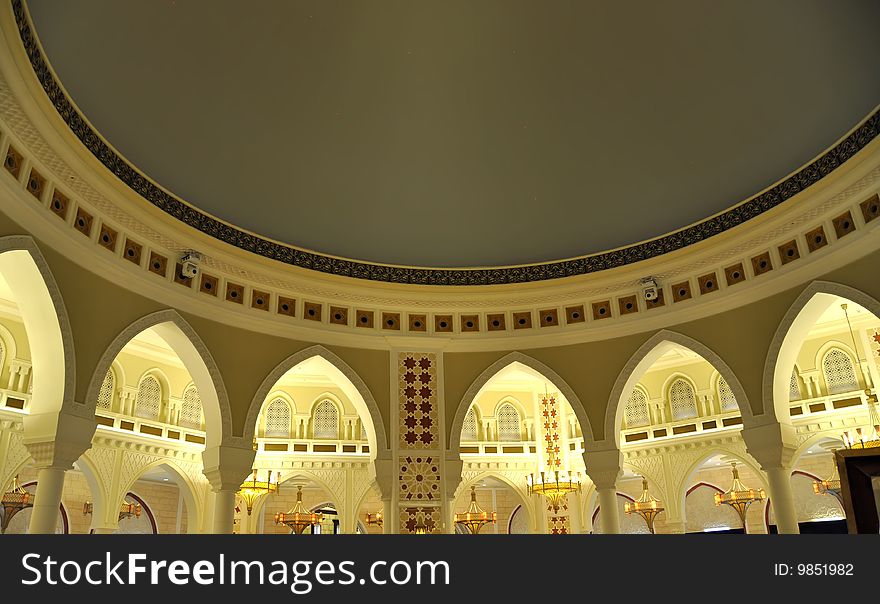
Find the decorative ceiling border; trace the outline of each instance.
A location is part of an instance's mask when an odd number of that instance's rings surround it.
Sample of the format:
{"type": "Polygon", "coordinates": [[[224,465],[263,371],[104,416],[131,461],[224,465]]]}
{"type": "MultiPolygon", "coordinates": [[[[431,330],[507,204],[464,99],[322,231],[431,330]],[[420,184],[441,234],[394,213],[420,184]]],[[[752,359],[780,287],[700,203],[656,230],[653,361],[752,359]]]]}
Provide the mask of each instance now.
{"type": "Polygon", "coordinates": [[[180,221],[221,241],[247,251],[297,267],[340,276],[373,281],[419,285],[465,286],[536,282],[587,274],[631,264],[678,250],[729,230],[777,206],[825,177],[867,145],[880,133],[880,109],[868,117],[846,137],[811,163],[763,192],[722,213],[680,230],[651,240],[615,250],[564,260],[529,265],[488,268],[460,268],[454,269],[405,267],[339,258],[301,249],[266,239],[222,222],[164,191],[113,150],[88,123],[68,97],[52,71],[38,42],[23,0],[11,0],[14,15],[24,49],[40,84],[62,119],[92,155],[129,188],[154,206],[180,221]]]}

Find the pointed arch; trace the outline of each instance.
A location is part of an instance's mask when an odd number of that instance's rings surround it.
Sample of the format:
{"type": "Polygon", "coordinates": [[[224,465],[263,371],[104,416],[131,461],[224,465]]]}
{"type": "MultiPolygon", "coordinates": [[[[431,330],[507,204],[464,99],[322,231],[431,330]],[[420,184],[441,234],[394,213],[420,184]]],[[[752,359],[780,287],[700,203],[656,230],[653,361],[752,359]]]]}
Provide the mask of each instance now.
{"type": "Polygon", "coordinates": [[[167,405],[169,393],[169,382],[164,373],[156,369],[149,369],[143,373],[138,381],[137,392],[135,399],[134,416],[159,422],[167,405]]]}
{"type": "Polygon", "coordinates": [[[88,454],[83,454],[73,465],[82,473],[86,480],[88,486],[92,504],[92,524],[93,528],[96,520],[100,522],[106,515],[107,504],[106,497],[107,490],[102,479],[99,472],[88,454]]]}
{"type": "Polygon", "coordinates": [[[106,373],[97,398],[97,408],[109,411],[113,411],[113,404],[118,383],[118,380],[115,369],[112,365],[106,373]]]}
{"type": "Polygon", "coordinates": [[[375,459],[390,459],[390,451],[382,417],[374,397],[361,377],[340,357],[322,345],[314,345],[291,355],[276,366],[264,379],[251,401],[244,427],[244,439],[250,439],[255,433],[257,420],[261,409],[267,397],[284,374],[304,361],[318,357],[327,363],[338,380],[338,384],[357,411],[366,429],[371,455],[375,459]]]}
{"type": "MultiPolygon", "coordinates": [[[[836,302],[838,297],[847,299],[861,306],[876,316],[880,318],[880,301],[859,290],[839,283],[826,281],[812,281],[798,296],[784,315],[770,343],[765,363],[763,377],[763,397],[765,401],[772,401],[776,419],[781,422],[790,422],[789,397],[790,373],[795,364],[801,345],[807,334],[822,314],[836,302]]],[[[770,413],[771,409],[764,409],[764,415],[770,413]]]]}
{"type": "Polygon", "coordinates": [[[75,400],[75,349],[72,329],[60,289],[43,254],[32,237],[16,235],[0,237],[0,272],[15,294],[16,299],[28,337],[34,374],[31,408],[31,414],[56,413],[66,409],[75,409],[80,406],[75,400]]]}
{"type": "Polygon", "coordinates": [[[190,476],[172,460],[166,458],[156,460],[140,468],[138,472],[131,476],[125,484],[120,484],[118,491],[112,496],[117,500],[111,503],[115,507],[119,506],[127,495],[132,492],[134,484],[148,471],[159,466],[164,466],[171,478],[177,486],[184,501],[187,514],[187,533],[197,533],[203,522],[202,514],[204,506],[197,494],[197,490],[190,476]]]}
{"type": "Polygon", "coordinates": [[[462,441],[472,442],[479,441],[480,437],[481,418],[478,414],[478,410],[476,405],[471,405],[465,416],[462,428],[462,441]]]}
{"type": "Polygon", "coordinates": [[[324,439],[335,440],[339,439],[340,427],[342,416],[341,405],[331,397],[323,396],[317,399],[312,407],[312,411],[310,415],[312,427],[312,437],[315,439],[324,439]]]}
{"type": "Polygon", "coordinates": [[[820,370],[828,395],[836,395],[861,389],[862,380],[860,377],[862,370],[855,352],[849,347],[840,342],[834,341],[829,341],[818,350],[816,367],[820,370]]]}
{"type": "Polygon", "coordinates": [[[519,351],[515,351],[506,355],[485,369],[472,383],[463,396],[458,405],[449,429],[448,441],[450,450],[457,451],[460,447],[462,426],[467,412],[471,405],[489,381],[499,372],[510,365],[518,363],[536,373],[553,384],[566,399],[574,412],[579,423],[585,441],[593,440],[593,432],[585,409],[578,396],[559,374],[542,362],[519,351]]]}
{"type": "Polygon", "coordinates": [[[516,484],[512,479],[500,472],[489,470],[477,473],[466,481],[460,481],[454,495],[453,506],[458,498],[468,493],[471,486],[487,478],[493,478],[503,483],[518,497],[520,504],[525,511],[529,522],[528,526],[531,530],[535,525],[535,516],[536,510],[532,499],[521,485],[516,484]]]}
{"type": "Polygon", "coordinates": [[[617,377],[606,408],[605,427],[605,441],[619,448],[620,434],[627,399],[641,378],[660,356],[672,347],[679,346],[686,348],[699,355],[714,367],[717,372],[725,378],[737,401],[744,425],[750,424],[753,418],[751,406],[747,395],[738,378],[724,360],[715,352],[700,342],[686,335],[669,330],[661,330],[648,339],[629,359],[617,377]]]}
{"type": "MultiPolygon", "coordinates": [[[[769,492],[769,486],[760,465],[750,454],[721,446],[712,446],[705,449],[704,453],[691,463],[683,474],[680,484],[670,486],[672,495],[678,498],[679,508],[683,514],[686,497],[689,491],[689,486],[697,470],[709,459],[720,454],[733,458],[750,469],[757,477],[760,482],[759,486],[769,492]]],[[[753,485],[746,485],[753,488],[753,485]]]]}
{"type": "Polygon", "coordinates": [[[218,367],[207,347],[192,327],[176,310],[166,309],[145,316],[135,321],[123,330],[111,343],[105,351],[94,370],[88,389],[85,403],[88,411],[94,415],[98,394],[106,372],[127,343],[146,329],[153,328],[170,346],[180,358],[198,390],[205,418],[206,444],[208,448],[235,440],[232,434],[232,417],[227,392],[218,367]]]}
{"type": "Polygon", "coordinates": [[[13,334],[2,324],[0,324],[0,374],[1,376],[6,365],[17,356],[17,343],[13,334]]]}
{"type": "Polygon", "coordinates": [[[263,436],[271,438],[291,438],[292,428],[292,421],[294,413],[288,396],[281,396],[277,394],[272,394],[267,400],[263,430],[263,436]]]}

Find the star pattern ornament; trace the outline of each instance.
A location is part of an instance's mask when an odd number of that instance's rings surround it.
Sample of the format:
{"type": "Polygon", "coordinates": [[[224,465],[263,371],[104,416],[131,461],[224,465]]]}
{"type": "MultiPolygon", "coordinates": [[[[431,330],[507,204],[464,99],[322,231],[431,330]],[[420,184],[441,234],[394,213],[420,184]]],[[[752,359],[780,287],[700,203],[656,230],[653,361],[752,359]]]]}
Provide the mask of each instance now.
{"type": "Polygon", "coordinates": [[[399,427],[400,441],[399,445],[401,449],[426,449],[437,448],[439,442],[436,391],[436,355],[428,353],[399,353],[399,394],[400,416],[399,427]]]}
{"type": "Polygon", "coordinates": [[[400,507],[399,511],[401,534],[415,534],[417,525],[420,519],[426,528],[427,534],[435,533],[441,523],[441,509],[438,507],[400,507]]]}
{"type": "Polygon", "coordinates": [[[440,471],[438,459],[430,456],[407,456],[400,459],[399,470],[399,497],[401,501],[440,501],[440,471]]]}
{"type": "Polygon", "coordinates": [[[569,526],[569,518],[566,516],[555,516],[548,516],[548,532],[551,534],[569,534],[570,531],[569,526]]]}

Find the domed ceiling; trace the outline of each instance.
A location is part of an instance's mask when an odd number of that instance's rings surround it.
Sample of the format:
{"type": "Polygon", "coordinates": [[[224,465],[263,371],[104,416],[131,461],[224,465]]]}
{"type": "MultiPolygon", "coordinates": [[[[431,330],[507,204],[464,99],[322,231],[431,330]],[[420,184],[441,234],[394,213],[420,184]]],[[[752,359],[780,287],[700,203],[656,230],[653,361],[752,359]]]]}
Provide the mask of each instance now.
{"type": "Polygon", "coordinates": [[[386,1],[79,0],[75,2],[30,0],[26,3],[49,61],[78,108],[119,153],[162,186],[207,213],[268,238],[328,254],[369,261],[432,267],[505,265],[562,259],[626,245],[672,231],[731,207],[807,163],[869,114],[879,101],[880,1],[856,0],[575,2],[502,0],[386,1]]]}

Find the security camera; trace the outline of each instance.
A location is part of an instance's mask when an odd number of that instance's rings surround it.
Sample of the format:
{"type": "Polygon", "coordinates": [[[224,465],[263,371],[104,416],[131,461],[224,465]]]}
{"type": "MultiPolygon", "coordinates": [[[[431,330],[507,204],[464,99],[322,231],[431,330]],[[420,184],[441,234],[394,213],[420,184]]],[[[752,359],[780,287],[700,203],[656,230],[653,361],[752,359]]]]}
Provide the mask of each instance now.
{"type": "Polygon", "coordinates": [[[199,271],[199,267],[202,257],[198,252],[191,251],[187,251],[180,257],[180,276],[187,279],[191,279],[197,276],[199,271]]]}
{"type": "Polygon", "coordinates": [[[657,299],[659,295],[659,287],[656,281],[653,277],[647,277],[640,280],[640,284],[642,288],[644,299],[647,301],[652,301],[657,299]]]}

